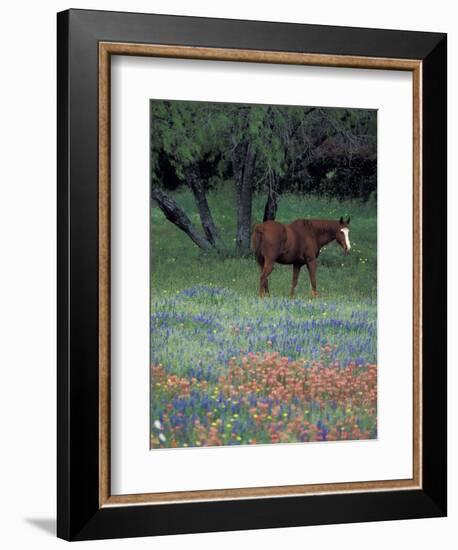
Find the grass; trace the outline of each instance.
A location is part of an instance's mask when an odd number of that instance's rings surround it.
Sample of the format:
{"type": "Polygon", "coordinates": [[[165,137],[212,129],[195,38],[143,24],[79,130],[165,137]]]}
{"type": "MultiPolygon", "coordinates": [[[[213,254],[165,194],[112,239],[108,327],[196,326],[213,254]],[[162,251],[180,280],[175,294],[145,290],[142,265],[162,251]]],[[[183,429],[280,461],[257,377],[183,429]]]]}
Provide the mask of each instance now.
{"type": "MultiPolygon", "coordinates": [[[[286,223],[302,217],[319,217],[337,219],[342,215],[352,217],[350,235],[352,250],[347,257],[335,242],[323,249],[318,261],[318,299],[310,299],[310,286],[306,269],[302,271],[295,300],[288,298],[292,267],[276,265],[270,280],[271,297],[261,300],[257,297],[258,268],[253,258],[233,257],[235,226],[233,185],[227,185],[209,194],[210,207],[227,248],[226,255],[204,254],[156,208],[152,208],[151,239],[152,246],[151,339],[151,447],[162,447],[310,441],[334,439],[360,439],[376,437],[376,212],[375,206],[353,202],[340,203],[317,198],[305,198],[290,194],[281,198],[277,219],[286,223]]],[[[199,221],[192,196],[185,190],[173,195],[198,227],[199,221]]],[[[264,197],[255,197],[253,222],[261,220],[264,197]]]]}
{"type": "MultiPolygon", "coordinates": [[[[183,232],[165,219],[161,211],[156,207],[152,208],[151,232],[152,248],[152,293],[175,292],[194,285],[213,285],[231,289],[242,295],[256,296],[258,281],[258,268],[252,258],[243,259],[231,257],[235,243],[236,221],[234,213],[235,197],[232,185],[229,181],[226,186],[216,191],[210,192],[208,197],[210,208],[227,250],[227,256],[223,259],[214,254],[202,254],[183,232]]],[[[346,257],[341,248],[334,242],[323,248],[318,261],[318,291],[324,300],[347,298],[353,300],[376,298],[376,267],[377,257],[376,208],[372,205],[362,204],[358,202],[341,202],[319,198],[285,194],[281,199],[276,220],[287,223],[299,218],[315,217],[339,219],[341,215],[351,216],[350,235],[352,250],[346,257]]],[[[292,267],[276,265],[269,281],[272,296],[288,296],[291,283],[292,267]]],[[[196,226],[200,228],[200,222],[193,198],[189,191],[181,191],[173,195],[176,201],[182,206],[196,226]]],[[[262,221],[265,196],[256,196],[253,205],[253,223],[262,221]]],[[[297,289],[299,295],[310,295],[310,284],[305,267],[301,272],[297,289]]]]}

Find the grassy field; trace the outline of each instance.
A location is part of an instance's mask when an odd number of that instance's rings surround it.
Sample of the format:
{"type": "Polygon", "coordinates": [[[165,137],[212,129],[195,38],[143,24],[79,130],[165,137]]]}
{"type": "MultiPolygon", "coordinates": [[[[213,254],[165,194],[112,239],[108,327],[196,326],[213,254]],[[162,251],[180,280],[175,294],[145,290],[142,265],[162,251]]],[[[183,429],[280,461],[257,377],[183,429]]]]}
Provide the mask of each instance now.
{"type": "MultiPolygon", "coordinates": [[[[211,210],[227,248],[227,255],[202,254],[186,235],[165,219],[161,211],[153,206],[151,216],[151,278],[151,447],[172,447],[373,438],[376,434],[376,287],[377,259],[376,209],[374,205],[352,202],[342,203],[315,198],[283,195],[276,219],[286,223],[298,218],[317,217],[337,219],[341,216],[351,216],[350,235],[352,250],[347,257],[335,242],[323,248],[318,261],[318,298],[311,300],[307,269],[302,270],[295,300],[288,298],[292,267],[276,265],[270,279],[271,297],[260,301],[257,295],[259,270],[253,258],[233,257],[235,226],[233,186],[229,184],[208,196],[211,210]]],[[[199,221],[192,195],[185,190],[173,195],[198,227],[199,221]]],[[[264,197],[255,197],[253,222],[261,221],[264,197]]]]}
{"type": "MultiPolygon", "coordinates": [[[[202,255],[185,234],[165,219],[159,208],[152,208],[151,230],[152,248],[152,284],[154,292],[170,293],[196,285],[213,285],[231,289],[242,295],[256,296],[258,281],[258,269],[252,258],[247,259],[231,258],[235,243],[236,221],[234,208],[235,198],[232,183],[225,188],[208,194],[209,204],[221,236],[227,245],[228,257],[223,260],[215,255],[202,255]]],[[[347,298],[353,300],[376,298],[376,265],[377,257],[376,208],[372,205],[350,202],[329,201],[318,198],[307,198],[290,194],[282,196],[276,220],[287,223],[299,218],[311,217],[337,219],[342,215],[351,215],[350,235],[352,248],[351,254],[344,256],[340,247],[334,242],[322,249],[318,263],[318,291],[324,300],[347,298]]],[[[271,295],[288,297],[291,282],[291,267],[277,264],[270,278],[271,295]]],[[[196,225],[200,228],[200,221],[192,195],[185,191],[174,194],[174,198],[184,209],[196,225]]],[[[253,212],[253,223],[262,221],[265,196],[255,197],[253,212]]],[[[297,290],[302,297],[310,294],[310,285],[305,268],[301,273],[297,290]]]]}

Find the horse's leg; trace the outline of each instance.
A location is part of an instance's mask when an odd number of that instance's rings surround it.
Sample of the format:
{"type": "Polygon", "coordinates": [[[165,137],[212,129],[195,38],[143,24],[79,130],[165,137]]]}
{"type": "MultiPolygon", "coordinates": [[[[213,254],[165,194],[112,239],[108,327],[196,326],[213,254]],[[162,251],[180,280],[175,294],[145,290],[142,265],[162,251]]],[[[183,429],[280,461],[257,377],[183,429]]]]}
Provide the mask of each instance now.
{"type": "Polygon", "coordinates": [[[317,297],[316,281],[316,277],[317,263],[316,258],[315,258],[307,262],[307,266],[309,273],[312,289],[312,297],[317,297]]]}
{"type": "Polygon", "coordinates": [[[261,274],[260,283],[260,297],[263,298],[267,292],[268,293],[269,293],[268,282],[268,277],[271,273],[273,269],[273,262],[271,262],[265,259],[264,266],[261,274]]]}
{"type": "Polygon", "coordinates": [[[294,264],[293,267],[293,273],[292,284],[290,293],[290,297],[293,298],[297,284],[301,266],[299,265],[294,264]]]}
{"type": "Polygon", "coordinates": [[[262,283],[262,274],[264,266],[264,258],[262,257],[258,257],[257,259],[259,266],[260,270],[259,279],[259,296],[262,297],[262,288],[263,290],[262,283]]]}

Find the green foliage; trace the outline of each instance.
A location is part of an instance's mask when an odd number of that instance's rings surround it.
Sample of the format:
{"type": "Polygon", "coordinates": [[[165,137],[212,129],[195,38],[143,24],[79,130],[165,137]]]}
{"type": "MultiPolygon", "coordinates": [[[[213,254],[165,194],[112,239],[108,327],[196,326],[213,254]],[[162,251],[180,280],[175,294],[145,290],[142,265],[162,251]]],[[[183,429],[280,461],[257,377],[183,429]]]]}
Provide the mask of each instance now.
{"type": "Polygon", "coordinates": [[[186,179],[186,169],[191,166],[200,168],[204,162],[210,168],[203,177],[207,189],[218,176],[236,177],[233,165],[241,165],[248,143],[256,157],[255,175],[253,185],[257,191],[265,190],[271,185],[272,177],[282,178],[282,191],[290,191],[295,188],[304,191],[311,190],[329,196],[367,198],[376,186],[376,112],[367,110],[200,102],[174,101],[151,101],[151,174],[153,182],[169,188],[159,161],[160,156],[166,156],[176,175],[183,183],[186,179]],[[330,181],[324,181],[329,171],[334,171],[334,178],[330,181]],[[353,165],[360,168],[353,171],[353,165]]]}
{"type": "Polygon", "coordinates": [[[206,156],[211,156],[219,152],[222,145],[220,141],[229,124],[226,113],[218,108],[218,104],[211,103],[160,101],[151,101],[150,107],[151,125],[151,173],[153,181],[159,182],[158,174],[159,170],[158,158],[161,151],[165,152],[178,177],[184,181],[186,168],[200,161],[206,156]]]}

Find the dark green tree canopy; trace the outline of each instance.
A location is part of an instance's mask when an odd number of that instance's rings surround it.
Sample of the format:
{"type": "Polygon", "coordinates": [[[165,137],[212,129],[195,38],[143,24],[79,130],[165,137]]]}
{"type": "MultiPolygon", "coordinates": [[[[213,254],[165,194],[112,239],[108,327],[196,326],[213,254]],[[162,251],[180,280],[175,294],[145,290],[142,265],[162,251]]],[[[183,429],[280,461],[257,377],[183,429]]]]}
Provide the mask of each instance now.
{"type": "MultiPolygon", "coordinates": [[[[334,197],[366,200],[376,192],[377,115],[373,110],[269,105],[239,104],[158,100],[151,102],[151,185],[165,192],[183,185],[188,186],[195,196],[204,233],[203,237],[209,247],[220,247],[221,241],[206,200],[206,191],[219,181],[233,179],[237,192],[237,223],[236,250],[242,254],[248,253],[251,227],[251,203],[253,193],[266,193],[265,219],[274,219],[281,194],[288,191],[319,194],[334,197]]],[[[196,242],[196,231],[194,227],[192,239],[196,242]]],[[[180,228],[187,233],[186,224],[180,228]]]]}

